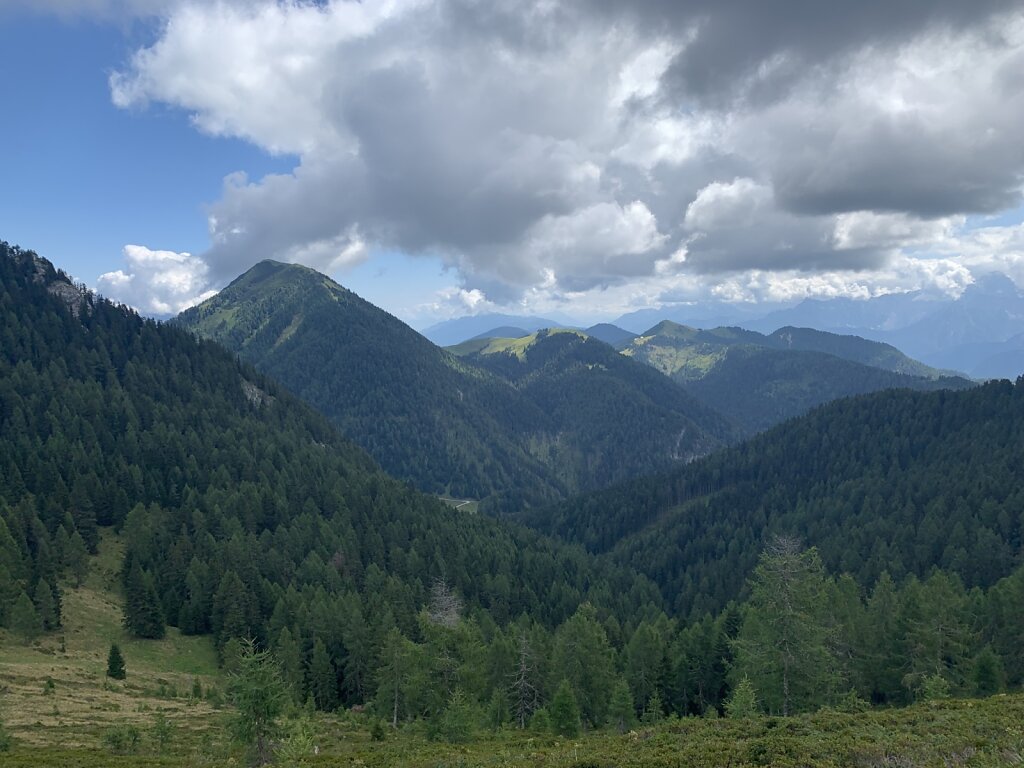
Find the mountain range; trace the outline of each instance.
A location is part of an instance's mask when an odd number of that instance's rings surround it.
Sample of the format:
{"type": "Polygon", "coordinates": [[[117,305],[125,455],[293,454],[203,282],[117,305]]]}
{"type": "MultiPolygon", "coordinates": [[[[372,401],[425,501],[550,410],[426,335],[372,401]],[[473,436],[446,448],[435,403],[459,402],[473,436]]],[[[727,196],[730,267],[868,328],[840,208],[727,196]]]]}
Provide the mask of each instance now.
{"type": "Polygon", "coordinates": [[[326,414],[344,433],[368,451],[388,472],[430,492],[484,500],[488,510],[515,509],[524,504],[542,504],[579,490],[595,488],[705,453],[735,437],[730,425],[647,367],[617,358],[611,347],[600,345],[616,361],[612,369],[589,366],[589,361],[563,354],[560,364],[533,371],[529,387],[438,347],[400,321],[315,271],[299,266],[266,261],[256,265],[215,296],[178,316],[175,324],[226,346],[326,414]],[[569,374],[588,396],[559,384],[569,374]],[[574,398],[574,408],[556,404],[556,393],[574,398]],[[624,427],[630,428],[631,440],[622,441],[624,427]],[[651,379],[663,379],[653,388],[651,379]]]}
{"type": "MultiPolygon", "coordinates": [[[[581,716],[597,729],[621,698],[628,718],[643,710],[684,714],[731,712],[739,686],[728,671],[737,664],[753,675],[772,639],[754,644],[757,631],[794,597],[810,607],[801,623],[818,637],[808,648],[831,659],[816,691],[794,701],[815,711],[823,703],[908,703],[936,676],[959,694],[991,693],[1024,680],[1019,603],[1024,591],[1024,500],[1018,479],[1024,441],[1024,380],[929,392],[895,389],[839,399],[738,444],[732,424],[661,372],[578,330],[541,330],[520,338],[476,340],[456,357],[314,271],[265,261],[178,323],[156,323],[83,290],[38,255],[0,245],[0,617],[5,664],[42,652],[70,662],[58,640],[64,605],[80,611],[93,600],[123,612],[124,639],[142,643],[202,638],[216,662],[230,667],[250,638],[279,658],[284,695],[320,710],[368,706],[375,717],[445,723],[459,709],[495,700],[499,720],[509,681],[528,661],[531,698],[555,711],[578,689],[581,716]],[[459,394],[419,422],[422,441],[444,446],[430,419],[474,429],[506,427],[476,410],[529,414],[546,428],[475,435],[483,449],[520,450],[539,467],[533,499],[518,498],[510,520],[444,504],[394,478],[310,405],[239,356],[297,368],[309,399],[327,386],[352,414],[327,397],[320,406],[387,445],[388,427],[409,423],[411,409],[431,405],[410,393],[437,378],[459,394]],[[770,583],[772,569],[791,564],[800,574],[770,583]],[[562,499],[596,479],[614,486],[562,499]],[[33,650],[5,642],[13,636],[37,641],[33,650]],[[665,462],[663,440],[674,438],[675,457],[665,462]],[[233,350],[197,335],[222,337],[233,350]]],[[[769,336],[727,327],[703,331],[664,324],[641,347],[661,337],[725,348],[724,361],[746,354],[812,355],[907,378],[837,354],[902,370],[940,387],[943,378],[882,345],[789,328],[769,336]]],[[[84,621],[103,646],[122,631],[84,621]]],[[[12,686],[20,704],[44,683],[12,686]]],[[[779,695],[768,674],[757,689],[779,695]]]]}
{"type": "Polygon", "coordinates": [[[809,298],[795,304],[775,303],[733,303],[718,301],[669,305],[659,309],[646,309],[620,316],[612,323],[632,332],[641,333],[663,320],[705,328],[717,325],[736,326],[769,334],[782,327],[805,327],[847,335],[853,335],[894,345],[907,354],[937,368],[961,371],[975,378],[1014,378],[1024,371],[1024,293],[1009,277],[998,272],[979,276],[957,297],[933,289],[888,294],[866,299],[840,297],[827,299],[809,298]]]}

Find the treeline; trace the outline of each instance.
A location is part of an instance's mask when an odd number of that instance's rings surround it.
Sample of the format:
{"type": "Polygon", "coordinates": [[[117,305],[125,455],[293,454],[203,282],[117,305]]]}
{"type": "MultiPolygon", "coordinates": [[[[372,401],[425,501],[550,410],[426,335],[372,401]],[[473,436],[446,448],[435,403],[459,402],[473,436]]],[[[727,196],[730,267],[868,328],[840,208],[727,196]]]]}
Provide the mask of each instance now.
{"type": "Polygon", "coordinates": [[[775,534],[794,535],[817,548],[829,572],[848,573],[862,586],[872,586],[885,571],[900,583],[911,574],[924,578],[935,567],[959,576],[967,586],[989,587],[1021,565],[1024,528],[1024,488],[1018,480],[1024,461],[1024,382],[995,381],[967,391],[923,393],[904,391],[881,392],[831,403],[755,438],[666,475],[643,478],[609,490],[578,497],[552,508],[527,512],[521,519],[539,530],[583,545],[594,553],[607,553],[655,580],[676,614],[695,616],[716,611],[744,594],[744,580],[755,566],[763,544],[775,534]]]}
{"type": "Polygon", "coordinates": [[[330,648],[344,643],[348,624],[340,619],[334,627],[312,622],[283,603],[276,607],[270,628],[272,650],[292,699],[326,709],[366,702],[373,713],[395,725],[416,720],[425,722],[433,735],[457,740],[460,729],[482,725],[546,729],[572,736],[580,727],[624,729],[672,715],[783,715],[829,707],[857,711],[874,704],[895,705],[948,696],[989,696],[1024,683],[1024,617],[1018,609],[1024,597],[1024,568],[986,591],[966,589],[958,578],[937,570],[922,581],[912,576],[899,585],[885,573],[871,589],[863,591],[849,575],[829,577],[816,550],[802,550],[789,540],[777,540],[763,553],[750,581],[750,600],[686,625],[659,612],[629,627],[603,621],[589,603],[552,631],[522,615],[502,628],[483,615],[463,617],[457,593],[439,580],[410,632],[398,628],[386,609],[371,633],[374,660],[370,669],[334,666],[330,648]]]}

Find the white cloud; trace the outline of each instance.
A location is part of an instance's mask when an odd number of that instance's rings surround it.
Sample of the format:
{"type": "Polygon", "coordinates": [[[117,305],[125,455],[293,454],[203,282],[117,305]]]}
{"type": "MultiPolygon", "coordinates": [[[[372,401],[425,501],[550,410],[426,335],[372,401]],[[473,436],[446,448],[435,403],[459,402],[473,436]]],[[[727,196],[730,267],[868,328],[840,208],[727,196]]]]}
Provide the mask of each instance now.
{"type": "Polygon", "coordinates": [[[456,292],[442,299],[470,309],[532,301],[542,306],[573,300],[626,304],[680,291],[738,297],[869,295],[925,282],[954,293],[970,271],[1001,269],[1020,276],[1018,233],[994,231],[970,235],[964,215],[1016,206],[1024,183],[1024,147],[1016,137],[1024,118],[1024,12],[1004,1],[912,3],[896,19],[887,4],[871,0],[781,22],[754,1],[732,15],[713,2],[594,4],[563,0],[389,0],[385,2],[184,0],[170,10],[156,40],[111,77],[111,98],[121,107],[140,108],[152,100],[185,110],[204,133],[242,138],[269,151],[297,156],[295,171],[252,180],[232,175],[210,211],[209,281],[221,283],[264,257],[298,261],[329,271],[358,263],[377,248],[438,257],[459,273],[456,292]]]}
{"type": "Polygon", "coordinates": [[[208,288],[208,267],[202,259],[187,253],[177,253],[172,251],[152,250],[142,245],[127,245],[122,249],[127,268],[102,274],[97,281],[97,289],[108,297],[131,306],[146,314],[162,316],[173,315],[213,295],[215,291],[208,288]]]}

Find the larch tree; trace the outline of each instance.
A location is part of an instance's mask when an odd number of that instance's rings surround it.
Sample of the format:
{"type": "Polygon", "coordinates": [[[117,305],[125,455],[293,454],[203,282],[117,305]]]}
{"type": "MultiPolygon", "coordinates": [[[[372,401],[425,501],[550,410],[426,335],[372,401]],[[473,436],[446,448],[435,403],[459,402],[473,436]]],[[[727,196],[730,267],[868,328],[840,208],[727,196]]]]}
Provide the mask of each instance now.
{"type": "Polygon", "coordinates": [[[734,669],[737,682],[746,676],[759,693],[768,711],[785,715],[823,703],[834,690],[834,661],[831,655],[826,600],[827,579],[816,549],[802,550],[793,539],[777,538],[763,553],[750,581],[751,595],[735,646],[736,657],[734,669]]]}

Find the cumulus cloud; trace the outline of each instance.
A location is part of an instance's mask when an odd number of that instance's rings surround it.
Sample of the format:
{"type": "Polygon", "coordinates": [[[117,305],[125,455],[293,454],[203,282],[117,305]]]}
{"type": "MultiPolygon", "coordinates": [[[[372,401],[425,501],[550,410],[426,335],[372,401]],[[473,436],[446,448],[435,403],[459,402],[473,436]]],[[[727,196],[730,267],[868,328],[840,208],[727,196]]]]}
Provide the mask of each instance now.
{"type": "MultiPolygon", "coordinates": [[[[1000,257],[975,255],[986,246],[965,236],[966,214],[998,212],[1020,204],[1024,175],[1024,147],[1017,138],[1024,111],[1024,12],[1010,0],[923,0],[804,5],[799,14],[783,14],[759,0],[619,3],[572,0],[390,0],[380,3],[222,0],[209,4],[183,0],[169,10],[154,44],[137,51],[110,80],[113,103],[134,109],[156,101],[187,111],[197,129],[212,135],[240,137],[270,152],[296,156],[295,170],[258,179],[230,176],[209,211],[211,248],[200,256],[212,284],[221,284],[261,258],[294,260],[327,270],[357,262],[377,247],[439,258],[459,275],[451,301],[477,296],[471,308],[614,294],[633,300],[699,285],[734,296],[873,291],[927,279],[955,291],[962,276],[950,264],[981,270],[1000,257]],[[897,270],[910,270],[907,281],[891,278],[897,270]]],[[[1013,238],[988,234],[1011,272],[1020,258],[1013,238]]]]}
{"type": "Polygon", "coordinates": [[[123,250],[125,268],[103,274],[97,279],[97,289],[108,297],[129,305],[144,313],[159,316],[173,315],[211,296],[216,292],[208,288],[208,267],[203,260],[188,253],[177,253],[172,251],[152,250],[142,245],[126,245],[123,250]]]}

